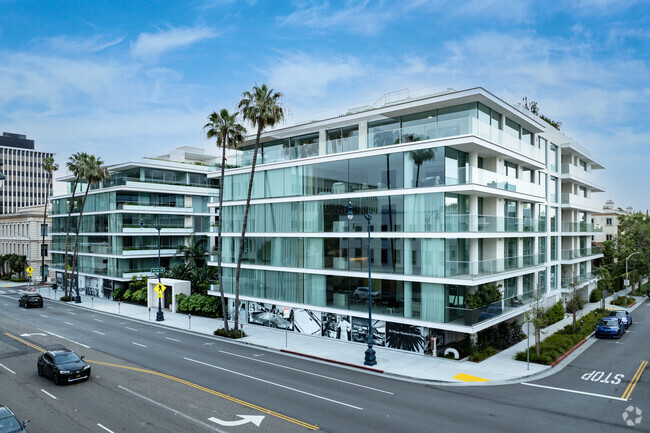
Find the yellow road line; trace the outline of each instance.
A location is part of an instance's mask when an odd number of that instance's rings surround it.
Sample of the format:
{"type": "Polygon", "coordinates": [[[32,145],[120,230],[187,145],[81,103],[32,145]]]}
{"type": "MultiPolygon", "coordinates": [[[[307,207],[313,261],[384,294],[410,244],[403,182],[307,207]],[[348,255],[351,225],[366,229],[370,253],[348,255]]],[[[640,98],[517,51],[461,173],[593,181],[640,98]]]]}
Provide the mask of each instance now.
{"type": "Polygon", "coordinates": [[[470,375],[464,373],[460,373],[453,377],[453,378],[461,381],[468,382],[486,382],[490,381],[489,379],[485,379],[483,378],[470,375]]]}
{"type": "Polygon", "coordinates": [[[87,360],[87,362],[95,364],[108,366],[136,371],[154,375],[178,382],[208,393],[228,400],[281,419],[307,428],[311,430],[318,430],[319,427],[287,416],[261,407],[237,398],[202,386],[179,378],[162,373],[150,370],[97,361],[87,360]]]}
{"type": "Polygon", "coordinates": [[[42,348],[38,346],[19,337],[13,335],[9,333],[5,332],[4,335],[5,335],[16,340],[21,342],[26,345],[35,349],[41,352],[45,352],[46,351],[42,348]]]}
{"type": "Polygon", "coordinates": [[[648,361],[642,361],[631,381],[625,391],[621,398],[629,400],[631,394],[639,380],[642,374],[648,363],[648,361]]]}

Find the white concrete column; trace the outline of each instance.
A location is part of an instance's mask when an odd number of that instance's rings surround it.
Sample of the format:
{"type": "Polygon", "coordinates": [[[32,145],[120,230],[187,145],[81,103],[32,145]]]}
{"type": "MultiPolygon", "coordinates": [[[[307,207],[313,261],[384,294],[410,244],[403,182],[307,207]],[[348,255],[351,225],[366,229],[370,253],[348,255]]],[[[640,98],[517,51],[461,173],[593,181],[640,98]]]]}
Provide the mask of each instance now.
{"type": "MultiPolygon", "coordinates": [[[[408,238],[404,238],[404,275],[412,275],[412,239],[408,238]]],[[[408,281],[404,281],[404,317],[408,318],[412,317],[412,282],[408,281]]]]}
{"type": "Polygon", "coordinates": [[[367,121],[360,121],[358,126],[359,128],[359,148],[360,150],[369,148],[368,147],[368,125],[367,121]]]}
{"type": "Polygon", "coordinates": [[[321,155],[326,155],[326,129],[322,129],[318,131],[319,135],[319,150],[318,154],[321,155]]]}

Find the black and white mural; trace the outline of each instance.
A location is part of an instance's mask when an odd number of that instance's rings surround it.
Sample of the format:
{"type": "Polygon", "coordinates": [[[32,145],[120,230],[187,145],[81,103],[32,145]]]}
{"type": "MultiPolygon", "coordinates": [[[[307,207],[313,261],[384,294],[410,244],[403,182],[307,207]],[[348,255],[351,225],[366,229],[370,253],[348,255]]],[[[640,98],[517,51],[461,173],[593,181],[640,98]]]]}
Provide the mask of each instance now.
{"type": "MultiPolygon", "coordinates": [[[[366,339],[368,331],[368,319],[352,317],[352,324],[351,340],[360,343],[366,343],[366,339]]],[[[378,346],[385,346],[386,332],[386,322],[377,320],[373,320],[372,327],[374,344],[378,346]]]]}
{"type": "Polygon", "coordinates": [[[322,313],[322,331],[321,335],[324,337],[348,341],[351,341],[352,328],[350,316],[331,313],[322,313]]]}
{"type": "Polygon", "coordinates": [[[424,353],[428,341],[424,328],[406,324],[388,322],[386,325],[386,346],[392,348],[420,353],[424,353]]]}

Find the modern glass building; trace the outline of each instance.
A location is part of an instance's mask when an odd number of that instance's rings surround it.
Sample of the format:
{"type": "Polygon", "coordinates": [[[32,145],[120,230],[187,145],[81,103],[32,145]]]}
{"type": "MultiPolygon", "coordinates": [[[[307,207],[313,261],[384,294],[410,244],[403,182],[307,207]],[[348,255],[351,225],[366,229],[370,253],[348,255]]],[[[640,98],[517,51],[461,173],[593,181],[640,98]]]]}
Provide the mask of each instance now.
{"type": "MultiPolygon", "coordinates": [[[[480,87],[394,101],[380,106],[357,109],[338,117],[263,133],[258,157],[241,274],[240,291],[244,321],[327,337],[364,342],[368,320],[368,266],[372,268],[373,325],[375,345],[421,352],[433,336],[441,347],[489,327],[524,315],[537,287],[551,302],[562,297],[561,273],[571,268],[577,278],[593,274],[590,261],[601,256],[586,242],[596,227],[589,225],[591,192],[603,191],[591,181],[591,170],[601,168],[583,148],[525,109],[507,103],[480,87]],[[499,284],[504,300],[478,308],[466,308],[466,296],[488,283],[499,284]],[[349,201],[371,216],[371,258],[367,253],[368,224],[360,212],[348,220],[349,201]]],[[[223,235],[223,288],[233,304],[236,264],[254,140],[251,136],[238,151],[236,168],[227,169],[223,182],[224,204],[220,212],[223,235]]],[[[593,286],[594,280],[585,280],[583,287],[593,286]]],[[[217,181],[220,172],[207,175],[217,181]]],[[[209,264],[216,267],[215,255],[209,264]]],[[[215,285],[211,294],[219,295],[215,285]]]]}
{"type": "MultiPolygon", "coordinates": [[[[193,155],[188,151],[176,162],[163,159],[143,159],[138,162],[130,162],[109,166],[111,176],[107,181],[91,187],[84,210],[79,238],[79,285],[81,293],[109,298],[113,289],[121,286],[135,275],[153,276],[150,269],[158,267],[158,232],[155,227],[161,227],[161,266],[167,268],[176,260],[180,262],[182,258],[175,257],[178,245],[187,245],[193,235],[197,238],[206,237],[210,231],[210,214],[207,203],[218,193],[215,181],[207,178],[209,168],[201,151],[193,155]],[[144,221],[145,227],[140,229],[140,219],[144,221]]],[[[68,193],[52,198],[52,240],[53,268],[56,273],[57,283],[63,284],[64,257],[67,217],[74,178],[70,176],[60,179],[68,182],[68,193]]],[[[80,205],[86,185],[81,183],[76,192],[69,251],[73,249],[80,205]]],[[[171,299],[165,299],[165,305],[171,303],[171,299]]]]}

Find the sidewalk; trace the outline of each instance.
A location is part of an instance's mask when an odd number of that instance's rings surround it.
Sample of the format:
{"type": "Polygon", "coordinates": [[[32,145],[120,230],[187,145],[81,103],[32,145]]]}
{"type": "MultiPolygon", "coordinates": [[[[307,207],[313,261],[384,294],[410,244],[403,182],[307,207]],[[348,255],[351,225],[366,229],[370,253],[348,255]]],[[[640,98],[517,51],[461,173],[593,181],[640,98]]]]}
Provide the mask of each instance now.
{"type": "MultiPolygon", "coordinates": [[[[374,346],[378,363],[372,369],[388,374],[416,380],[451,383],[480,382],[503,383],[532,377],[550,371],[551,367],[532,363],[521,362],[514,359],[515,354],[526,349],[527,339],[479,363],[453,360],[374,346]]],[[[366,346],[362,344],[299,334],[273,328],[244,324],[243,328],[248,336],[235,341],[242,343],[319,359],[356,368],[366,368],[363,364],[366,346]]],[[[164,322],[155,322],[157,309],[125,303],[121,303],[82,295],[82,304],[69,303],[80,308],[86,308],[192,332],[213,335],[214,330],[223,327],[223,319],[214,319],[164,311],[164,322]]],[[[542,339],[573,322],[570,316],[542,330],[542,339]]],[[[55,293],[48,287],[35,286],[44,298],[52,299],[55,293]]],[[[577,315],[579,317],[598,308],[601,303],[590,303],[577,315]]],[[[632,311],[645,301],[644,297],[628,310],[632,311]]],[[[534,337],[530,335],[530,346],[534,346],[534,337]]],[[[608,307],[612,296],[605,301],[608,307]]],[[[11,286],[0,284],[0,289],[11,286]]]]}

